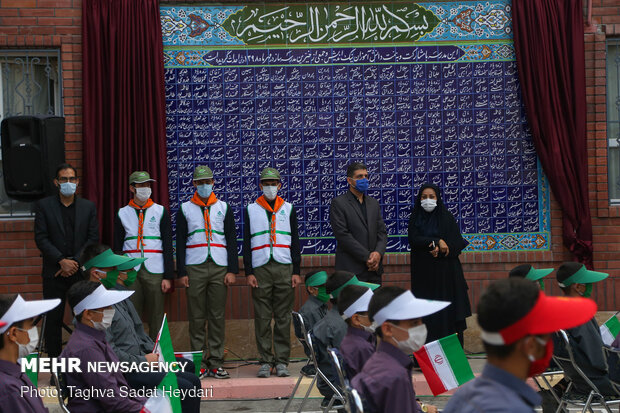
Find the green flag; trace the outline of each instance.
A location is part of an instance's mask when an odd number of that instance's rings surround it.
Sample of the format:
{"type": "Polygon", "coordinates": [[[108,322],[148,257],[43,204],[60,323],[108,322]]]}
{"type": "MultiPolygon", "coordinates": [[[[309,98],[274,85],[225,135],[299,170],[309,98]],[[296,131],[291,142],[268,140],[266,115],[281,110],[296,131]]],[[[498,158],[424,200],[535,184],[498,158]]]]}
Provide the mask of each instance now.
{"type": "MultiPolygon", "coordinates": [[[[173,363],[176,361],[169,331],[166,314],[164,314],[163,321],[155,345],[154,353],[159,354],[159,360],[168,363],[173,363]]],[[[178,382],[175,374],[171,372],[168,372],[158,387],[163,389],[166,396],[169,398],[173,413],[182,413],[180,397],[175,397],[174,394],[178,389],[178,382]]]]}
{"type": "Polygon", "coordinates": [[[620,322],[617,317],[617,313],[616,313],[602,325],[600,326],[600,330],[603,343],[610,346],[616,338],[620,333],[620,322]]]}

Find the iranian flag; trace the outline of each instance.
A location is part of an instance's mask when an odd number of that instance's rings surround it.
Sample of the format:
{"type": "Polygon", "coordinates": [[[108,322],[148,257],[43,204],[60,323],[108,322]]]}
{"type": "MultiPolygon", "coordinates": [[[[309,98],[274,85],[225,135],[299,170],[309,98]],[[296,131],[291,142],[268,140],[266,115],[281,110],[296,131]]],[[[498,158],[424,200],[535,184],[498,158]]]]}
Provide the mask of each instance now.
{"type": "Polygon", "coordinates": [[[175,357],[180,358],[184,358],[193,362],[195,366],[195,374],[199,377],[201,373],[202,351],[193,351],[191,352],[175,352],[175,357]]]}
{"type": "Polygon", "coordinates": [[[461,385],[474,378],[473,373],[462,348],[456,334],[454,334],[427,344],[414,354],[418,362],[434,396],[436,396],[461,385]]]}
{"type": "MultiPolygon", "coordinates": [[[[159,331],[153,352],[159,355],[159,362],[175,363],[176,361],[168,326],[166,313],[164,315],[162,325],[159,331]]],[[[176,376],[173,372],[168,372],[161,382],[158,388],[163,389],[167,400],[168,400],[172,413],[181,413],[182,411],[179,397],[174,397],[173,393],[178,389],[178,384],[176,376]]]]}
{"type": "Polygon", "coordinates": [[[600,330],[602,338],[603,343],[609,346],[611,345],[620,332],[620,320],[618,320],[617,315],[619,313],[615,313],[609,320],[607,320],[604,324],[600,326],[600,330]]]}

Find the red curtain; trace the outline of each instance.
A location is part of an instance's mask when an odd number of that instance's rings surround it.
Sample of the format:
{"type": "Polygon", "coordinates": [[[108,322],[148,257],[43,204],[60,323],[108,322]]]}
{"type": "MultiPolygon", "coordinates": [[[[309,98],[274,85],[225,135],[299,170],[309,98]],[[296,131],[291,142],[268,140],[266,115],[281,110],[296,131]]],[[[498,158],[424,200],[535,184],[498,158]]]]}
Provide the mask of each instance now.
{"type": "Polygon", "coordinates": [[[108,244],[112,243],[114,215],[117,209],[127,203],[130,197],[127,180],[130,173],[135,170],[147,170],[157,182],[153,186],[153,200],[164,205],[169,205],[166,154],[163,48],[158,0],[84,0],[82,5],[83,91],[83,177],[82,186],[84,195],[97,205],[102,241],[108,244]]]}
{"type": "Polygon", "coordinates": [[[563,211],[563,242],[576,259],[592,269],[592,228],[588,197],[588,180],[586,132],[585,62],[582,0],[513,0],[513,17],[514,41],[523,99],[537,152],[553,192],[563,211]]]}

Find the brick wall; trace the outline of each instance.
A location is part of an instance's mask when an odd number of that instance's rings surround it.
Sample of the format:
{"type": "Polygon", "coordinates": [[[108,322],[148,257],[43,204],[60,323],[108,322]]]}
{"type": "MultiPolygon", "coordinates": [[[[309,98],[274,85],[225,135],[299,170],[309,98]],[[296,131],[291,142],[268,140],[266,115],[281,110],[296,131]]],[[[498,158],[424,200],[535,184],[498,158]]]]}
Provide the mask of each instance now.
{"type": "MultiPolygon", "coordinates": [[[[595,253],[594,258],[596,269],[611,273],[611,278],[593,292],[602,310],[617,310],[620,301],[620,207],[610,207],[608,202],[607,181],[607,148],[605,86],[605,39],[610,36],[620,37],[620,5],[617,0],[594,0],[592,13],[595,32],[585,34],[587,90],[588,148],[591,209],[593,216],[595,253]]],[[[61,48],[64,111],[66,118],[66,139],[67,159],[81,169],[81,124],[82,120],[81,97],[81,0],[0,0],[0,48],[61,48]]],[[[33,220],[0,220],[0,293],[24,293],[32,298],[40,296],[40,258],[32,236],[33,220]]],[[[516,252],[466,253],[461,257],[469,286],[472,303],[476,303],[482,291],[491,280],[505,277],[508,270],[520,263],[528,262],[539,268],[558,267],[562,261],[569,260],[570,256],[562,246],[561,227],[561,213],[552,196],[552,250],[543,252],[516,252]]],[[[238,319],[252,318],[250,291],[242,278],[229,291],[227,317],[238,319]]],[[[384,263],[386,268],[385,283],[409,287],[409,257],[405,254],[386,255],[384,263]]],[[[182,320],[187,318],[185,296],[182,290],[178,290],[167,300],[167,310],[173,320],[182,320]]],[[[333,267],[333,256],[304,256],[302,273],[321,268],[328,270],[333,267]]],[[[560,290],[551,282],[547,282],[547,292],[557,294],[560,290]]],[[[299,288],[296,298],[297,305],[303,301],[305,293],[299,288]]]]}
{"type": "MultiPolygon", "coordinates": [[[[61,58],[64,114],[66,119],[65,149],[67,161],[78,167],[78,174],[81,169],[82,82],[81,25],[81,0],[0,0],[0,49],[61,49],[61,58]]],[[[32,298],[41,297],[40,257],[33,238],[33,220],[0,220],[0,293],[22,293],[32,298]]]]}

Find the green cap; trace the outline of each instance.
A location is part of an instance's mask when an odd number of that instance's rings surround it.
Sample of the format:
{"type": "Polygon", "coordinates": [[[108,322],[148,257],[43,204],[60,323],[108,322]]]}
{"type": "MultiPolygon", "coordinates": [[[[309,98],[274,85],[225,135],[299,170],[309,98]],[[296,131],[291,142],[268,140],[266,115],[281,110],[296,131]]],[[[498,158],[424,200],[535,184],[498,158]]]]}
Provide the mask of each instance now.
{"type": "Polygon", "coordinates": [[[266,167],[261,171],[260,178],[261,181],[266,180],[281,180],[279,172],[274,168],[268,167],[266,167]]]}
{"type": "Polygon", "coordinates": [[[116,268],[121,271],[130,270],[136,266],[140,265],[141,264],[147,260],[147,258],[133,258],[128,261],[124,263],[117,265],[116,268]]]}
{"type": "Polygon", "coordinates": [[[93,267],[102,268],[115,267],[133,260],[131,257],[119,255],[114,254],[110,248],[89,260],[83,265],[83,269],[87,270],[93,267]]]}
{"type": "Polygon", "coordinates": [[[203,165],[195,167],[193,175],[193,180],[212,179],[213,179],[213,173],[211,169],[207,166],[206,165],[203,165]]]}
{"type": "Polygon", "coordinates": [[[328,276],[326,272],[324,271],[320,271],[306,277],[305,281],[305,285],[308,286],[313,287],[320,286],[325,284],[328,276]]]}
{"type": "Polygon", "coordinates": [[[134,183],[142,183],[152,181],[156,181],[153,179],[151,179],[149,173],[145,171],[134,171],[129,177],[129,183],[130,185],[134,183]]]}
{"type": "Polygon", "coordinates": [[[583,263],[571,262],[565,262],[558,270],[556,275],[558,283],[561,287],[566,287],[575,283],[584,284],[594,283],[606,279],[610,274],[588,270],[583,263]]]}
{"type": "Polygon", "coordinates": [[[512,269],[509,274],[509,277],[517,277],[522,278],[533,281],[537,281],[553,272],[553,268],[539,269],[535,269],[529,264],[522,264],[512,269]]]}
{"type": "Polygon", "coordinates": [[[376,289],[381,286],[379,284],[369,283],[358,280],[357,276],[354,275],[353,277],[339,287],[334,290],[330,293],[333,298],[338,298],[339,293],[347,286],[350,285],[358,285],[367,287],[374,291],[376,289]]]}

